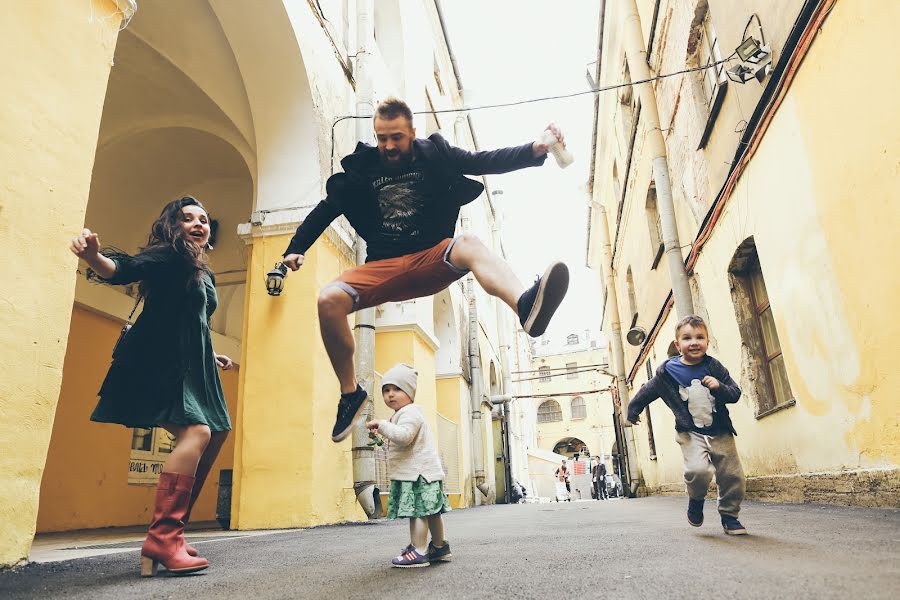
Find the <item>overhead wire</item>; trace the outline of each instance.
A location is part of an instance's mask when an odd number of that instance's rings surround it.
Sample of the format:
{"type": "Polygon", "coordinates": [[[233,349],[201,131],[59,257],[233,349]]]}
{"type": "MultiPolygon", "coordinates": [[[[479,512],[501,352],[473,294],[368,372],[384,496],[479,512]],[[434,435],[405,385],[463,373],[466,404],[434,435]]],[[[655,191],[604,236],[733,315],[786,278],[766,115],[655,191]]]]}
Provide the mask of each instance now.
{"type": "MultiPolygon", "coordinates": [[[[465,107],[434,110],[425,110],[413,111],[413,115],[458,113],[517,106],[534,103],[571,98],[589,94],[595,94],[655,81],[671,77],[716,67],[733,59],[736,55],[736,51],[724,59],[696,67],[692,67],[677,71],[658,75],[645,79],[594,88],[589,90],[506,102],[465,107]]],[[[368,115],[346,115],[339,117],[332,123],[331,132],[331,173],[334,173],[335,128],[338,123],[350,119],[370,119],[374,115],[368,115]]]]}

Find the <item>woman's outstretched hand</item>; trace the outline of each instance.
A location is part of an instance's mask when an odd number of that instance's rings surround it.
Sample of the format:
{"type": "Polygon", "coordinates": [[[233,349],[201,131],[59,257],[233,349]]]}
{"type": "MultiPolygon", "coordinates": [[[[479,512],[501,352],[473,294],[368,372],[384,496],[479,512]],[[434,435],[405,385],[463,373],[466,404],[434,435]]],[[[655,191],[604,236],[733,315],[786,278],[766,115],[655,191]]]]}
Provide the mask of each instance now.
{"type": "Polygon", "coordinates": [[[111,278],[116,272],[117,268],[115,262],[99,253],[100,243],[98,234],[91,232],[89,229],[85,228],[80,236],[73,238],[69,249],[77,256],[83,260],[93,269],[96,274],[105,279],[111,278]]]}
{"type": "Polygon", "coordinates": [[[98,234],[91,232],[89,229],[85,228],[80,236],[73,239],[71,243],[70,249],[75,255],[89,263],[96,259],[99,253],[100,245],[98,234]]]}

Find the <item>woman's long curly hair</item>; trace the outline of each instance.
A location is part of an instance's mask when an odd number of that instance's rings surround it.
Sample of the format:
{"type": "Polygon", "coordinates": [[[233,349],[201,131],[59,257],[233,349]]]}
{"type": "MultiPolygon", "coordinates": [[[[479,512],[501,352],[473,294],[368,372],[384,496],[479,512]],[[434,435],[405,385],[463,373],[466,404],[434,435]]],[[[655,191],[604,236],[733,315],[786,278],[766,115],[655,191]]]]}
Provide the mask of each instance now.
{"type": "MultiPolygon", "coordinates": [[[[200,282],[204,271],[209,272],[209,264],[204,249],[186,235],[182,226],[183,214],[182,209],[187,206],[197,206],[209,215],[207,209],[195,198],[188,196],[167,203],[152,226],[147,245],[141,248],[134,259],[145,264],[156,263],[172,263],[172,252],[182,259],[181,265],[176,267],[172,275],[179,278],[183,272],[188,286],[200,282]]],[[[128,253],[109,245],[101,250],[101,254],[115,260],[117,257],[130,258],[128,253]]],[[[145,297],[151,292],[152,280],[141,280],[139,284],[140,296],[145,297]]],[[[87,273],[88,280],[103,284],[108,282],[96,274],[93,269],[88,268],[87,273]]]]}
{"type": "Polygon", "coordinates": [[[182,209],[187,206],[197,206],[209,215],[208,211],[197,199],[190,196],[185,197],[169,202],[162,210],[159,216],[152,226],[147,245],[140,249],[142,254],[162,249],[171,249],[184,258],[192,273],[190,281],[199,282],[202,273],[208,269],[208,259],[204,250],[184,233],[182,226],[183,214],[182,209]]]}

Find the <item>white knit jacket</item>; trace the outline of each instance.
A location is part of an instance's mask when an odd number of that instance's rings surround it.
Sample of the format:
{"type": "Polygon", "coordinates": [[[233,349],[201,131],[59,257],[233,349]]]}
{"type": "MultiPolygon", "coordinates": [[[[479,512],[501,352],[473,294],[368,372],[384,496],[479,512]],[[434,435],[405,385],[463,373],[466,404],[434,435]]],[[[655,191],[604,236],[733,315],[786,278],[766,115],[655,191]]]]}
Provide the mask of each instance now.
{"type": "Polygon", "coordinates": [[[408,481],[416,481],[420,475],[428,482],[443,480],[445,475],[440,460],[434,438],[421,410],[414,403],[397,410],[390,420],[378,420],[378,430],[387,441],[388,471],[391,480],[408,481]]]}

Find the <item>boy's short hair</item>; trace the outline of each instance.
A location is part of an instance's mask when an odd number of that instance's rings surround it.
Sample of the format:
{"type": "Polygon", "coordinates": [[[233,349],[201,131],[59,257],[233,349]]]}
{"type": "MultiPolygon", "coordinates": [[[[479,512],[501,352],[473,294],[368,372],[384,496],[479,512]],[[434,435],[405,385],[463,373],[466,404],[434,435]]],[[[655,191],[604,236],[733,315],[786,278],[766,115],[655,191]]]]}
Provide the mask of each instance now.
{"type": "Polygon", "coordinates": [[[413,115],[411,109],[404,101],[394,97],[389,97],[381,102],[377,107],[375,113],[375,117],[384,120],[392,120],[400,116],[405,117],[412,126],[413,120],[413,115]]]}
{"type": "Polygon", "coordinates": [[[681,329],[686,326],[690,326],[694,328],[702,328],[708,332],[708,327],[704,320],[699,315],[688,315],[679,320],[675,328],[675,337],[677,338],[681,329]]]}

